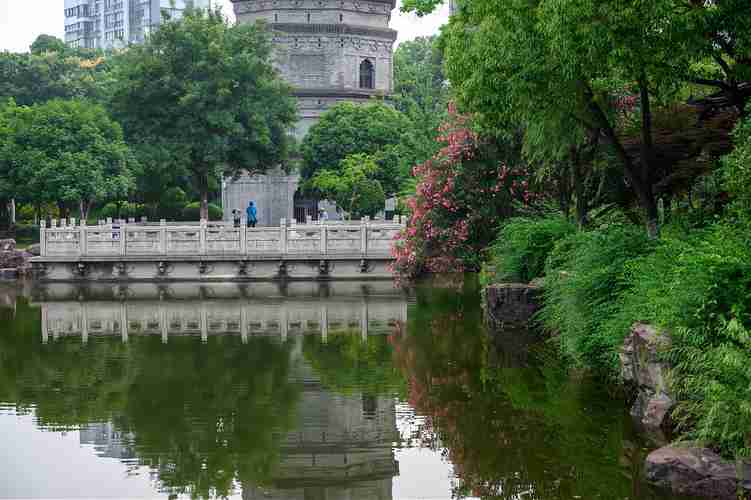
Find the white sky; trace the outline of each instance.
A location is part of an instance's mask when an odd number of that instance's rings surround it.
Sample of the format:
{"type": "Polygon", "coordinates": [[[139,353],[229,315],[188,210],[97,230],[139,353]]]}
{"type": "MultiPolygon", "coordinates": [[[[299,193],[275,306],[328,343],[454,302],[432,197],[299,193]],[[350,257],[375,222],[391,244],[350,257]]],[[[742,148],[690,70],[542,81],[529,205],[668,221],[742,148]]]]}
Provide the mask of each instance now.
{"type": "MultiPolygon", "coordinates": [[[[48,34],[56,36],[62,39],[64,33],[63,0],[0,0],[0,51],[27,52],[30,45],[39,34],[48,34]]],[[[391,27],[398,31],[398,42],[412,39],[418,36],[425,36],[437,33],[439,27],[448,19],[448,1],[435,14],[421,18],[400,13],[398,7],[392,12],[391,27]]],[[[229,14],[231,19],[234,19],[230,0],[214,0],[222,5],[223,11],[229,14]]]]}

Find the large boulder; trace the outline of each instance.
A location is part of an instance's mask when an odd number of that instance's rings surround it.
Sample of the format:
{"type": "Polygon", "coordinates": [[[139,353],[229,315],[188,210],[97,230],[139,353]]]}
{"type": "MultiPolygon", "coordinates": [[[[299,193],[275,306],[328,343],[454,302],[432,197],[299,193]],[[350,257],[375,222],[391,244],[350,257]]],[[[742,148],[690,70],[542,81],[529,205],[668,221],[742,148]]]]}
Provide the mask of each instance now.
{"type": "Polygon", "coordinates": [[[665,446],[650,453],[645,461],[645,473],[647,481],[659,487],[671,490],[678,494],[718,500],[735,500],[746,497],[751,494],[751,464],[729,462],[708,448],[694,447],[665,446]]]}
{"type": "Polygon", "coordinates": [[[631,409],[631,414],[644,431],[660,437],[662,432],[670,428],[670,415],[675,403],[668,386],[669,366],[661,359],[662,355],[670,346],[670,338],[668,333],[646,324],[637,323],[632,326],[620,352],[621,374],[624,382],[636,389],[636,399],[631,409]]]}
{"type": "Polygon", "coordinates": [[[40,256],[41,251],[39,242],[35,244],[32,244],[28,249],[29,253],[30,253],[34,256],[40,256]]]}
{"type": "Polygon", "coordinates": [[[16,241],[13,239],[0,239],[0,252],[7,252],[14,251],[16,248],[16,241]]]}
{"type": "Polygon", "coordinates": [[[541,288],[534,284],[512,283],[502,283],[488,286],[485,290],[485,314],[486,320],[491,327],[498,328],[525,326],[540,306],[542,297],[541,288]]]}

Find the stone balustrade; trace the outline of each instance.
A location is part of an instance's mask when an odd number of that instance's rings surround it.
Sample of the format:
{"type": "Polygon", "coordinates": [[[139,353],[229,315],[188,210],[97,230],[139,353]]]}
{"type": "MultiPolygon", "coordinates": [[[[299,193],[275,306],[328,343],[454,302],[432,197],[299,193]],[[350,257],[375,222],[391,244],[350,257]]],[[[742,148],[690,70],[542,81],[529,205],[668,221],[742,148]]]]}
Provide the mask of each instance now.
{"type": "Polygon", "coordinates": [[[397,216],[393,222],[364,219],[358,222],[335,222],[313,223],[309,218],[304,225],[282,219],[279,227],[247,227],[244,220],[239,227],[227,222],[168,223],[164,220],[157,223],[106,220],[94,225],[86,225],[85,220],[78,224],[74,219],[57,221],[53,219],[48,227],[42,222],[40,233],[40,257],[152,257],[156,259],[166,256],[235,256],[239,258],[299,256],[356,256],[389,257],[392,240],[406,224],[406,218],[397,216]]]}

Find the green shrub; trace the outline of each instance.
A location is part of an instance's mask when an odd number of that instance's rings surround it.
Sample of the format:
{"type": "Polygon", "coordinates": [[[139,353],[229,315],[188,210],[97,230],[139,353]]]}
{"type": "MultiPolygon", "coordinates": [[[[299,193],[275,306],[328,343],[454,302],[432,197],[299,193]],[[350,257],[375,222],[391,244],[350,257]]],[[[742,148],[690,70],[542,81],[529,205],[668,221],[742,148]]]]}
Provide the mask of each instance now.
{"type": "Polygon", "coordinates": [[[24,243],[39,243],[40,237],[39,226],[31,224],[18,224],[15,228],[15,237],[16,241],[20,244],[24,243]]]}
{"type": "MultiPolygon", "coordinates": [[[[186,205],[182,212],[182,219],[185,221],[200,221],[200,202],[193,202],[187,205],[186,205]]],[[[209,203],[208,207],[209,215],[209,220],[216,221],[221,220],[223,216],[223,212],[221,208],[214,204],[209,203]]]]}
{"type": "Polygon", "coordinates": [[[627,263],[634,258],[647,254],[654,248],[655,243],[649,240],[642,228],[619,224],[612,224],[596,230],[575,233],[557,242],[547,261],[545,272],[544,302],[539,318],[547,329],[558,333],[563,353],[579,365],[610,375],[617,373],[617,352],[627,331],[614,333],[602,329],[602,325],[617,312],[620,295],[628,286],[625,277],[627,263]]]}
{"type": "Polygon", "coordinates": [[[186,207],[188,200],[186,193],[180,187],[173,187],[166,190],[159,201],[159,218],[172,219],[176,219],[180,218],[183,211],[186,207]]]}
{"type": "Polygon", "coordinates": [[[723,165],[722,169],[724,185],[732,197],[737,209],[746,215],[751,214],[751,119],[747,119],[736,127],[734,134],[735,149],[723,159],[723,165]]]}
{"type": "Polygon", "coordinates": [[[109,218],[118,219],[123,219],[134,218],[138,220],[147,215],[145,205],[133,203],[119,203],[111,202],[106,204],[97,211],[95,213],[97,219],[105,219],[109,218]]]}
{"type": "Polygon", "coordinates": [[[502,226],[494,243],[489,249],[488,262],[493,269],[494,275],[494,281],[519,281],[528,282],[544,275],[545,263],[556,242],[576,232],[576,226],[560,215],[552,215],[544,218],[531,218],[521,217],[511,219],[502,226]]]}
{"type": "Polygon", "coordinates": [[[673,367],[672,388],[679,402],[675,415],[687,437],[704,441],[720,448],[726,455],[751,454],[751,316],[751,244],[747,228],[723,224],[681,238],[665,238],[654,252],[627,265],[626,286],[618,310],[602,328],[606,335],[615,336],[625,333],[634,321],[647,321],[671,331],[673,346],[668,356],[673,367]]]}

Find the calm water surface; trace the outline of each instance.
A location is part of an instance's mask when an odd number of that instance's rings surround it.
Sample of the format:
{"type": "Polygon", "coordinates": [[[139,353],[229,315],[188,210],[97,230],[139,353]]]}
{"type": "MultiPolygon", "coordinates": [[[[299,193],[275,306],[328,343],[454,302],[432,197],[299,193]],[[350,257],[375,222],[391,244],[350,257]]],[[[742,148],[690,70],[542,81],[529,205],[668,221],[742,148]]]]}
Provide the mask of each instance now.
{"type": "Polygon", "coordinates": [[[478,289],[470,278],[463,283],[425,283],[405,293],[388,283],[208,285],[187,284],[110,286],[32,285],[0,288],[0,497],[219,497],[310,500],[495,498],[504,499],[665,499],[637,480],[645,451],[633,435],[623,403],[595,383],[567,373],[547,346],[527,331],[489,335],[483,327],[478,289]]]}

